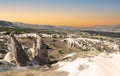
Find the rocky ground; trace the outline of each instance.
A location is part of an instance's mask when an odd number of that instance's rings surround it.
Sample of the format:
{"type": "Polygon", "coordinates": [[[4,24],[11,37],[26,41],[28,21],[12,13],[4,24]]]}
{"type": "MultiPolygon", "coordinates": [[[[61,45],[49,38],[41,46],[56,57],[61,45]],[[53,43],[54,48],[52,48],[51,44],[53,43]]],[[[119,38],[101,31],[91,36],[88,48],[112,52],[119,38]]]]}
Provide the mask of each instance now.
{"type": "MultiPolygon", "coordinates": [[[[48,38],[47,35],[44,37],[44,41],[47,45],[47,47],[49,58],[52,61],[57,61],[59,62],[43,67],[45,66],[37,66],[30,68],[32,67],[22,67],[11,69],[11,67],[9,67],[10,69],[9,71],[8,67],[4,66],[1,63],[0,67],[1,73],[0,71],[0,76],[37,76],[88,76],[81,73],[77,74],[78,73],[72,74],[75,72],[70,72],[75,70],[77,66],[73,66],[73,68],[70,64],[76,65],[80,63],[81,64],[82,62],[79,62],[81,59],[79,61],[79,58],[83,58],[84,59],[82,60],[86,62],[86,58],[90,59],[90,61],[90,62],[95,62],[92,60],[91,59],[96,57],[97,56],[101,55],[102,53],[106,54],[103,56],[110,56],[108,55],[112,53],[119,52],[120,50],[120,39],[118,38],[102,36],[94,36],[89,34],[83,33],[79,34],[69,34],[65,36],[56,35],[52,36],[48,35],[48,38]],[[70,67],[72,68],[71,71],[67,69],[66,71],[65,68],[67,68],[70,67]],[[79,63],[75,63],[76,60],[78,60],[78,61],[79,63]],[[1,69],[3,68],[8,68],[6,69],[1,69]],[[71,66],[66,66],[66,65],[70,65],[71,66]],[[64,70],[62,69],[60,68],[64,68],[64,70]],[[73,64],[74,63],[76,64],[73,64]]],[[[0,59],[3,59],[5,55],[9,50],[10,52],[11,46],[9,36],[2,34],[0,34],[0,59]]],[[[25,36],[19,35],[21,36],[16,37],[21,44],[25,51],[26,51],[30,48],[32,48],[35,37],[25,36]]],[[[105,64],[103,63],[104,61],[106,65],[100,65],[101,66],[99,67],[103,67],[107,65],[107,61],[106,63],[103,58],[102,61],[101,58],[100,59],[98,62],[101,61],[101,63],[101,64],[105,64]]],[[[112,72],[108,70],[108,69],[115,69],[114,65],[113,67],[111,65],[113,64],[109,64],[112,68],[109,68],[105,67],[108,71],[106,72],[112,72]]],[[[119,66],[117,71],[116,69],[116,73],[111,73],[115,76],[119,76],[117,73],[119,69],[119,66]]],[[[118,62],[117,60],[115,60],[116,66],[119,64],[120,60],[118,58],[118,62]]],[[[117,55],[109,57],[109,58],[114,57],[112,58],[116,58],[115,56],[119,57],[118,54],[117,55]]],[[[103,76],[103,75],[92,75],[91,73],[91,76],[103,76]]],[[[113,62],[114,64],[114,59],[111,59],[113,62]]],[[[102,72],[100,71],[100,73],[104,73],[102,72]]],[[[104,75],[105,76],[108,76],[106,75],[108,74],[104,75]]],[[[96,66],[100,66],[98,65],[96,65],[96,66]]],[[[99,69],[102,70],[102,68],[99,69]]],[[[88,60],[87,62],[89,62],[88,60]]],[[[81,72],[80,70],[79,72],[81,72]]],[[[88,64],[89,66],[89,63],[88,64]]],[[[92,69],[90,68],[92,70],[93,68],[92,69]]]]}

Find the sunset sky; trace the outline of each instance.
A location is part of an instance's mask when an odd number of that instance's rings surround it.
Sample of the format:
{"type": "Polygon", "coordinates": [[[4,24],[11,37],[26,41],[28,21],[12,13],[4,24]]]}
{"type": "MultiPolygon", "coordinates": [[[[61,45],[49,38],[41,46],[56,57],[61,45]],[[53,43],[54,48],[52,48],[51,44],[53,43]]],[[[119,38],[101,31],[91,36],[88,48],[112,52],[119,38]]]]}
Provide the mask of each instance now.
{"type": "Polygon", "coordinates": [[[0,20],[4,20],[16,22],[21,22],[34,24],[57,25],[81,26],[85,26],[102,25],[120,25],[120,0],[0,0],[0,20]]]}

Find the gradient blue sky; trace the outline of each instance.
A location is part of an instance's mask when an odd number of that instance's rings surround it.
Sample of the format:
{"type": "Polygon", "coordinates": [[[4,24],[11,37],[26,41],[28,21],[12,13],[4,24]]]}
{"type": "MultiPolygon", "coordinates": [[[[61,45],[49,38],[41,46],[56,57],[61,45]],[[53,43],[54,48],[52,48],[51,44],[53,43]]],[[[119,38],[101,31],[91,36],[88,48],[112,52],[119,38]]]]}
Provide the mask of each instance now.
{"type": "Polygon", "coordinates": [[[21,22],[37,24],[43,24],[60,25],[68,25],[81,26],[85,26],[102,25],[119,25],[120,23],[120,0],[0,0],[0,19],[3,20],[13,21],[17,22],[21,22]]]}

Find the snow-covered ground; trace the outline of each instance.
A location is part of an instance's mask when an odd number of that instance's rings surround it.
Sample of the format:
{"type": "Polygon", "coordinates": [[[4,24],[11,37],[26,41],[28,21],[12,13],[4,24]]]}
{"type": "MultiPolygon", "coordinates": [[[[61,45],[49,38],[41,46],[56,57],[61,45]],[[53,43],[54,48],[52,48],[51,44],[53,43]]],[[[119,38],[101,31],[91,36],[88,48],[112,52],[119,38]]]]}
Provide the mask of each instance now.
{"type": "Polygon", "coordinates": [[[103,53],[99,55],[94,57],[95,58],[78,58],[75,60],[71,62],[67,61],[69,62],[60,62],[56,63],[60,66],[59,67],[56,71],[61,72],[67,72],[69,73],[68,76],[120,76],[120,53],[113,53],[107,54],[103,53]]]}

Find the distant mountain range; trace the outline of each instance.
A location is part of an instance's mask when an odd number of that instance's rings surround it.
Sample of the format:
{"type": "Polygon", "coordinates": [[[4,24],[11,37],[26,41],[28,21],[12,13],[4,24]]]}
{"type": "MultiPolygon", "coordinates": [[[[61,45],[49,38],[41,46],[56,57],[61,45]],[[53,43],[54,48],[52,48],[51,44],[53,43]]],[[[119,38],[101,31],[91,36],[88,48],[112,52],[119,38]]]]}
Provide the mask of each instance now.
{"type": "Polygon", "coordinates": [[[109,32],[117,32],[118,33],[119,32],[120,34],[120,25],[113,25],[109,26],[111,25],[108,25],[104,26],[96,26],[89,28],[85,28],[81,30],[89,30],[90,32],[90,30],[94,31],[98,31],[109,32]]]}
{"type": "Polygon", "coordinates": [[[114,26],[114,25],[109,26],[111,25],[107,26],[96,26],[88,28],[83,28],[72,26],[59,26],[45,25],[31,24],[17,22],[13,22],[5,21],[1,20],[0,22],[0,26],[2,27],[6,27],[19,28],[28,28],[41,29],[54,29],[67,30],[72,30],[76,31],[79,30],[83,30],[96,31],[110,32],[117,32],[118,33],[119,32],[120,34],[120,25],[115,26],[117,25],[114,26]]]}
{"type": "Polygon", "coordinates": [[[60,26],[46,25],[32,24],[23,23],[17,22],[1,21],[0,22],[0,26],[2,27],[6,27],[19,28],[26,28],[39,29],[50,29],[50,30],[54,29],[67,30],[77,30],[75,29],[79,30],[80,28],[72,26],[60,26]]]}
{"type": "Polygon", "coordinates": [[[0,26],[4,26],[8,27],[13,25],[13,23],[12,22],[4,21],[0,21],[0,26]]]}
{"type": "Polygon", "coordinates": [[[16,22],[2,21],[0,21],[0,26],[4,27],[8,27],[19,28],[29,28],[42,29],[49,29],[53,27],[53,26],[48,25],[44,25],[30,24],[24,23],[16,22]]]}

